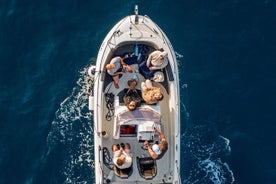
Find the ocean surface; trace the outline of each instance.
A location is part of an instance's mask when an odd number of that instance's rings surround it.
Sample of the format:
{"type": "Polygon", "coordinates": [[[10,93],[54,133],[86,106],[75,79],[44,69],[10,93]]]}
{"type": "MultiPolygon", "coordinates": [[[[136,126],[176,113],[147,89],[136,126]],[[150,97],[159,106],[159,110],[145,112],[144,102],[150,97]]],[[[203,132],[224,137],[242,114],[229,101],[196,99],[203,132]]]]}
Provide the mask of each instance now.
{"type": "Polygon", "coordinates": [[[179,66],[181,93],[181,129],[182,133],[181,144],[181,175],[183,184],[274,184],[276,180],[276,120],[275,116],[276,92],[276,0],[195,0],[191,1],[181,0],[108,0],[104,1],[74,0],[0,0],[0,7],[0,118],[0,184],[89,184],[94,183],[93,123],[88,111],[87,100],[91,82],[85,71],[94,62],[101,42],[111,27],[119,20],[125,16],[133,13],[134,5],[139,4],[139,13],[151,17],[166,33],[179,57],[179,66]]]}

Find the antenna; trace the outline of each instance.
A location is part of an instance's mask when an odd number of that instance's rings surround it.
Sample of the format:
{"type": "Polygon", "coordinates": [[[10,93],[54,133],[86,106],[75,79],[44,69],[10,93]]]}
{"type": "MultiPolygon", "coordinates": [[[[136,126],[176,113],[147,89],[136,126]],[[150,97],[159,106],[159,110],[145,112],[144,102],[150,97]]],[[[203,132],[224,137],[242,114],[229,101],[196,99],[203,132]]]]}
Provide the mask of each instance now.
{"type": "Polygon", "coordinates": [[[135,5],[135,11],[134,9],[135,15],[135,24],[138,24],[139,20],[138,22],[139,18],[138,15],[138,5],[135,5]]]}

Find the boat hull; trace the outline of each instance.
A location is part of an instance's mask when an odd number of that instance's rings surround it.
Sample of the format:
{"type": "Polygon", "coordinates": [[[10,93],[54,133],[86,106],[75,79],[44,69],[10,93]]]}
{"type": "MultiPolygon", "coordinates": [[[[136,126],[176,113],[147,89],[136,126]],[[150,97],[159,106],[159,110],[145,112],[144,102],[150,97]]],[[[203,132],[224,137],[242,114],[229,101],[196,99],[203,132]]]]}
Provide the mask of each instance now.
{"type": "MultiPolygon", "coordinates": [[[[180,174],[180,101],[179,81],[177,61],[174,50],[168,38],[162,30],[148,16],[132,15],[124,18],[117,23],[109,32],[104,39],[100,47],[98,54],[95,68],[94,81],[93,104],[91,104],[94,116],[94,141],[95,163],[95,183],[164,183],[181,183],[180,174]],[[150,51],[160,49],[165,50],[168,54],[169,65],[163,70],[165,77],[165,81],[161,83],[154,82],[154,85],[160,88],[165,97],[156,105],[149,105],[143,104],[140,110],[146,110],[160,114],[160,128],[168,140],[169,148],[163,158],[156,161],[157,171],[155,178],[147,179],[141,177],[137,168],[136,157],[146,154],[148,152],[140,147],[144,144],[135,137],[120,137],[116,131],[116,125],[119,117],[123,116],[122,113],[126,112],[126,107],[120,101],[120,94],[124,89],[128,87],[126,82],[134,74],[124,74],[119,83],[120,88],[116,89],[113,84],[112,79],[107,73],[105,67],[114,56],[118,55],[122,56],[126,53],[135,53],[134,49],[135,45],[146,45],[150,51]],[[126,178],[121,178],[115,175],[112,169],[108,168],[105,160],[106,156],[103,148],[107,148],[110,156],[112,159],[112,153],[111,146],[121,142],[129,142],[132,147],[134,158],[133,156],[132,174],[126,178]],[[114,94],[113,110],[108,107],[106,94],[114,94]],[[110,117],[107,119],[108,113],[110,117]]],[[[139,82],[138,88],[145,79],[138,72],[139,82]]],[[[133,64],[134,71],[138,70],[137,65],[133,64]]]]}

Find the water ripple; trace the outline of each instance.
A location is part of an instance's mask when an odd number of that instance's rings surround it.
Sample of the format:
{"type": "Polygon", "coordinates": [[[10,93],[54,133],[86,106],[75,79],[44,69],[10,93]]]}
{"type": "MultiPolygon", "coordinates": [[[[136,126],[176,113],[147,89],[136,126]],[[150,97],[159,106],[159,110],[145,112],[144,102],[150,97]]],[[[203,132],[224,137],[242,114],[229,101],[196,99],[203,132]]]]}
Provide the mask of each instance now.
{"type": "Polygon", "coordinates": [[[89,68],[84,68],[80,73],[80,77],[77,82],[77,86],[73,89],[71,94],[60,104],[60,108],[56,112],[56,117],[52,123],[52,127],[47,139],[48,147],[48,155],[54,154],[54,150],[60,148],[63,150],[62,157],[62,162],[60,174],[63,181],[63,183],[93,183],[94,178],[93,171],[93,159],[94,155],[93,150],[93,131],[92,116],[88,109],[87,100],[88,102],[88,96],[91,90],[92,83],[91,78],[87,74],[87,69],[89,68]]]}

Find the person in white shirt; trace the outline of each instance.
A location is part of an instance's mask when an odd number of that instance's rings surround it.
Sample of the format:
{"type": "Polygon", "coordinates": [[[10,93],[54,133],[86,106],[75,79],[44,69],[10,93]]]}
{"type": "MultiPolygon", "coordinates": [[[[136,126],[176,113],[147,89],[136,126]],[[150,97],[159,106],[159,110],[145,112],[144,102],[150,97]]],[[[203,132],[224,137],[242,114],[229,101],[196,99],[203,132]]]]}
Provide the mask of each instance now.
{"type": "Polygon", "coordinates": [[[151,79],[158,70],[165,68],[168,64],[168,60],[167,55],[169,54],[165,51],[161,52],[163,51],[155,50],[157,51],[153,51],[148,57],[147,60],[144,61],[139,64],[139,72],[147,79],[151,79]]]}
{"type": "Polygon", "coordinates": [[[112,59],[109,64],[106,65],[106,67],[107,73],[113,77],[114,84],[115,88],[119,88],[119,77],[121,74],[122,76],[125,71],[132,72],[133,72],[131,67],[123,62],[123,59],[121,57],[117,56],[112,59]]]}
{"type": "Polygon", "coordinates": [[[149,70],[154,70],[161,69],[167,66],[168,62],[167,56],[167,52],[165,51],[162,52],[158,50],[154,51],[149,55],[149,56],[147,60],[146,65],[147,66],[149,70]]]}
{"type": "Polygon", "coordinates": [[[146,140],[144,143],[144,144],[147,148],[150,155],[153,159],[158,159],[162,158],[165,153],[168,149],[168,143],[165,136],[164,135],[164,134],[154,127],[155,132],[158,134],[161,140],[162,141],[158,144],[155,144],[151,146],[150,146],[148,141],[146,140]]]}
{"type": "Polygon", "coordinates": [[[113,156],[113,161],[114,165],[115,165],[120,169],[125,169],[131,167],[132,163],[132,158],[130,148],[130,144],[128,143],[125,144],[125,146],[122,142],[120,148],[117,148],[120,146],[115,144],[112,146],[113,156]]]}

